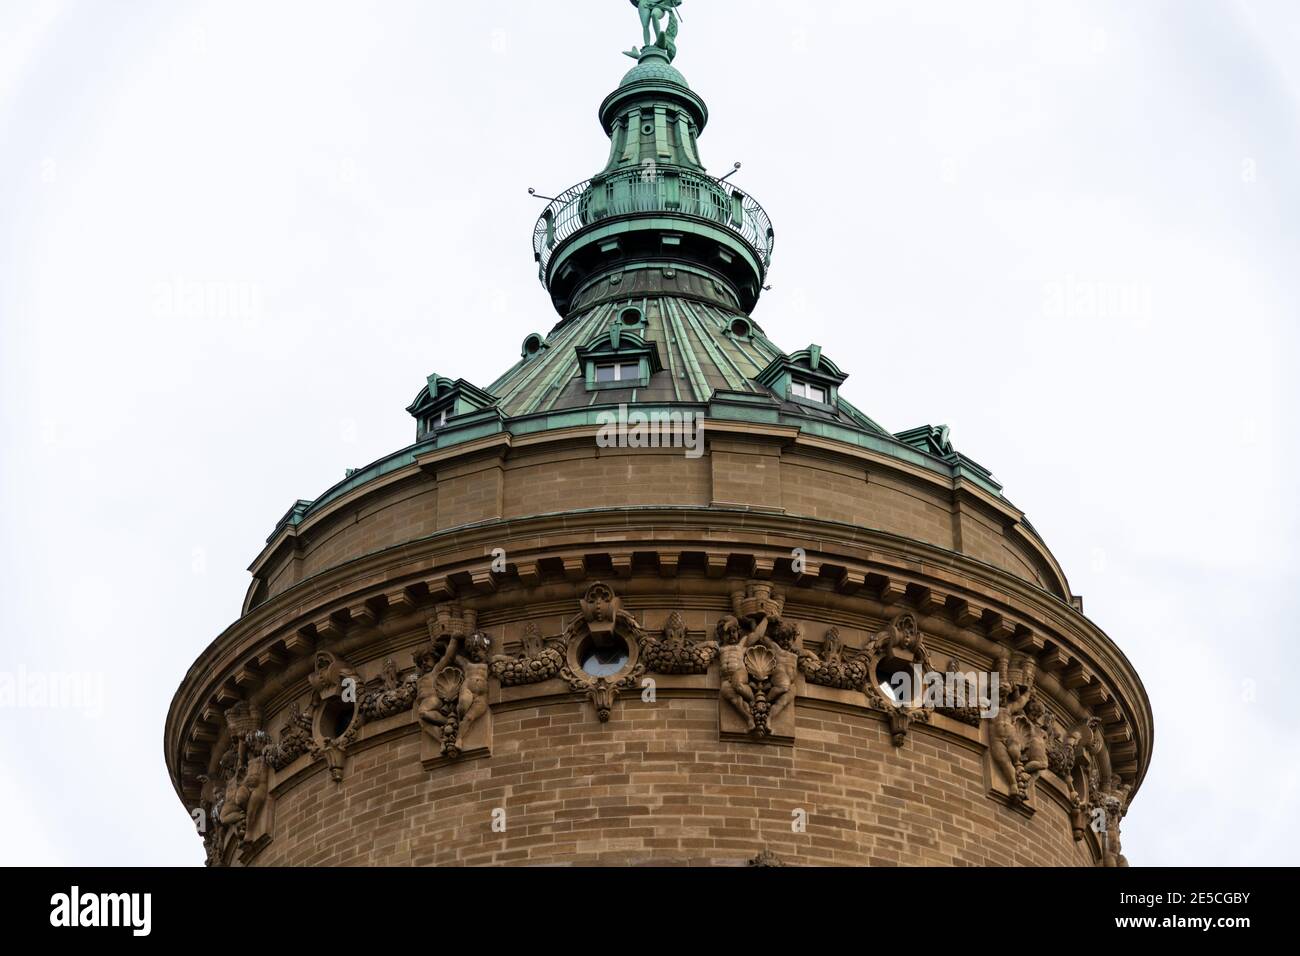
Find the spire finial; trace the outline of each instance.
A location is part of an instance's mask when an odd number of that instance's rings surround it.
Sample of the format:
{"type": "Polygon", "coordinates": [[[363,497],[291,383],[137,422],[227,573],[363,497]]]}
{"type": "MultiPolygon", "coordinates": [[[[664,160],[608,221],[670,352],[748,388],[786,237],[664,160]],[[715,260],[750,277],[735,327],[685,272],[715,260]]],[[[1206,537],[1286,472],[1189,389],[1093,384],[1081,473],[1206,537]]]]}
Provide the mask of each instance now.
{"type": "Polygon", "coordinates": [[[683,0],[628,0],[638,8],[643,32],[643,47],[634,47],[624,54],[639,60],[647,53],[657,50],[661,51],[671,63],[677,52],[675,40],[678,33],[680,20],[677,11],[683,0]]]}

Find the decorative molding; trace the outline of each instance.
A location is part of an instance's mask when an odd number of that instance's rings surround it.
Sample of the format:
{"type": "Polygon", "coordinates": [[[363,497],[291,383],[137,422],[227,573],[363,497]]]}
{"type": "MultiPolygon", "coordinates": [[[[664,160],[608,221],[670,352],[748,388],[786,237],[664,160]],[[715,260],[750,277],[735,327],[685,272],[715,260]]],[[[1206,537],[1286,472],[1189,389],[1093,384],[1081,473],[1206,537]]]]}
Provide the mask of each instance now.
{"type": "Polygon", "coordinates": [[[679,612],[673,611],[665,623],[660,636],[646,636],[644,643],[643,657],[648,672],[664,674],[706,674],[719,653],[719,644],[715,641],[695,641],[690,639],[685,625],[679,612]]]}
{"type": "Polygon", "coordinates": [[[566,659],[559,676],[566,681],[572,692],[587,696],[595,709],[598,720],[603,723],[609,721],[614,703],[621,692],[638,689],[646,668],[642,655],[645,643],[645,635],[635,618],[623,610],[621,600],[607,584],[597,581],[588,588],[580,600],[582,615],[571,623],[565,630],[566,659]],[[582,668],[581,652],[589,640],[597,647],[615,647],[618,640],[626,646],[627,657],[620,670],[611,675],[592,675],[582,668]]]}

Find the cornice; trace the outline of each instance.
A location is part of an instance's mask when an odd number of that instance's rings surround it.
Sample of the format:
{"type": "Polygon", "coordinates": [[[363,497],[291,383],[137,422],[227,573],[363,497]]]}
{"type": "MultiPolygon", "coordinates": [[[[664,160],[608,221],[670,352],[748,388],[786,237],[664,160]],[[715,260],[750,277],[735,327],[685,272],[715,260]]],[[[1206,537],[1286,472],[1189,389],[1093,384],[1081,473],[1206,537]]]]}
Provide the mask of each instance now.
{"type": "Polygon", "coordinates": [[[1138,785],[1149,761],[1152,733],[1150,709],[1141,682],[1123,654],[1099,628],[1064,602],[1007,572],[966,556],[909,539],[842,524],[738,509],[640,508],[558,513],[459,528],[366,555],[308,579],[266,602],[232,625],[196,661],[174,696],[165,734],[167,758],[175,783],[184,745],[182,736],[217,699],[230,704],[261,686],[266,668],[307,673],[304,661],[283,665],[307,654],[320,642],[334,643],[345,635],[363,645],[418,618],[422,609],[441,599],[488,600],[498,593],[533,588],[587,580],[594,564],[635,586],[633,554],[653,554],[659,566],[648,587],[663,589],[662,576],[673,577],[685,557],[704,556],[702,580],[732,577],[738,559],[746,572],[785,582],[794,603],[840,595],[860,602],[867,613],[900,606],[916,607],[927,627],[941,634],[964,633],[1036,656],[1047,673],[1060,673],[1061,685],[1121,718],[1110,722],[1131,738],[1138,785]],[[512,574],[494,575],[483,570],[489,550],[505,541],[533,543],[511,546],[512,574]],[[803,575],[791,575],[783,561],[793,546],[807,549],[808,566],[803,575]]]}

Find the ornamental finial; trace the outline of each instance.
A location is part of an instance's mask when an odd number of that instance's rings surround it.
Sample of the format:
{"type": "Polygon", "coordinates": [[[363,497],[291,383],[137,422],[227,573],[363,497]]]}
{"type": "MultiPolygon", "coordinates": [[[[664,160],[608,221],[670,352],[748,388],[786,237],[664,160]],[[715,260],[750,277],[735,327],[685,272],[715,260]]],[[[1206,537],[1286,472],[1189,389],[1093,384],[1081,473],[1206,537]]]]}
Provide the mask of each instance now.
{"type": "Polygon", "coordinates": [[[626,55],[638,60],[646,53],[655,48],[662,50],[670,62],[676,57],[676,38],[680,22],[677,10],[683,0],[630,0],[633,6],[638,7],[643,33],[643,46],[639,49],[634,46],[626,55]]]}

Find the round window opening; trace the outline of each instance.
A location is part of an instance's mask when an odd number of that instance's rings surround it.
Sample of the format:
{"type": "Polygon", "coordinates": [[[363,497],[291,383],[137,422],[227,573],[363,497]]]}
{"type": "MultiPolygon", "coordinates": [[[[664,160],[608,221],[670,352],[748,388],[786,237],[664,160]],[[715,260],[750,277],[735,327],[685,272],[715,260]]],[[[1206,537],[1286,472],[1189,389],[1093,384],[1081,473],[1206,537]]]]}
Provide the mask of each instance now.
{"type": "Polygon", "coordinates": [[[914,685],[915,679],[913,663],[894,658],[885,658],[876,665],[875,674],[877,685],[887,699],[896,703],[912,703],[915,698],[916,689],[914,685]]]}
{"type": "Polygon", "coordinates": [[[625,325],[632,326],[641,324],[642,320],[642,314],[638,308],[631,307],[624,310],[621,314],[621,320],[625,325]]]}
{"type": "Polygon", "coordinates": [[[324,704],[320,719],[320,734],[327,739],[334,739],[343,736],[351,726],[355,713],[355,705],[336,698],[331,698],[324,704]]]}
{"type": "Polygon", "coordinates": [[[751,327],[749,322],[742,318],[737,318],[731,324],[731,328],[732,334],[738,337],[748,337],[751,333],[751,327]]]}
{"type": "Polygon", "coordinates": [[[582,670],[591,677],[609,677],[618,673],[627,665],[630,655],[628,644],[624,639],[616,635],[610,635],[599,642],[589,635],[578,648],[578,659],[582,670]]]}

